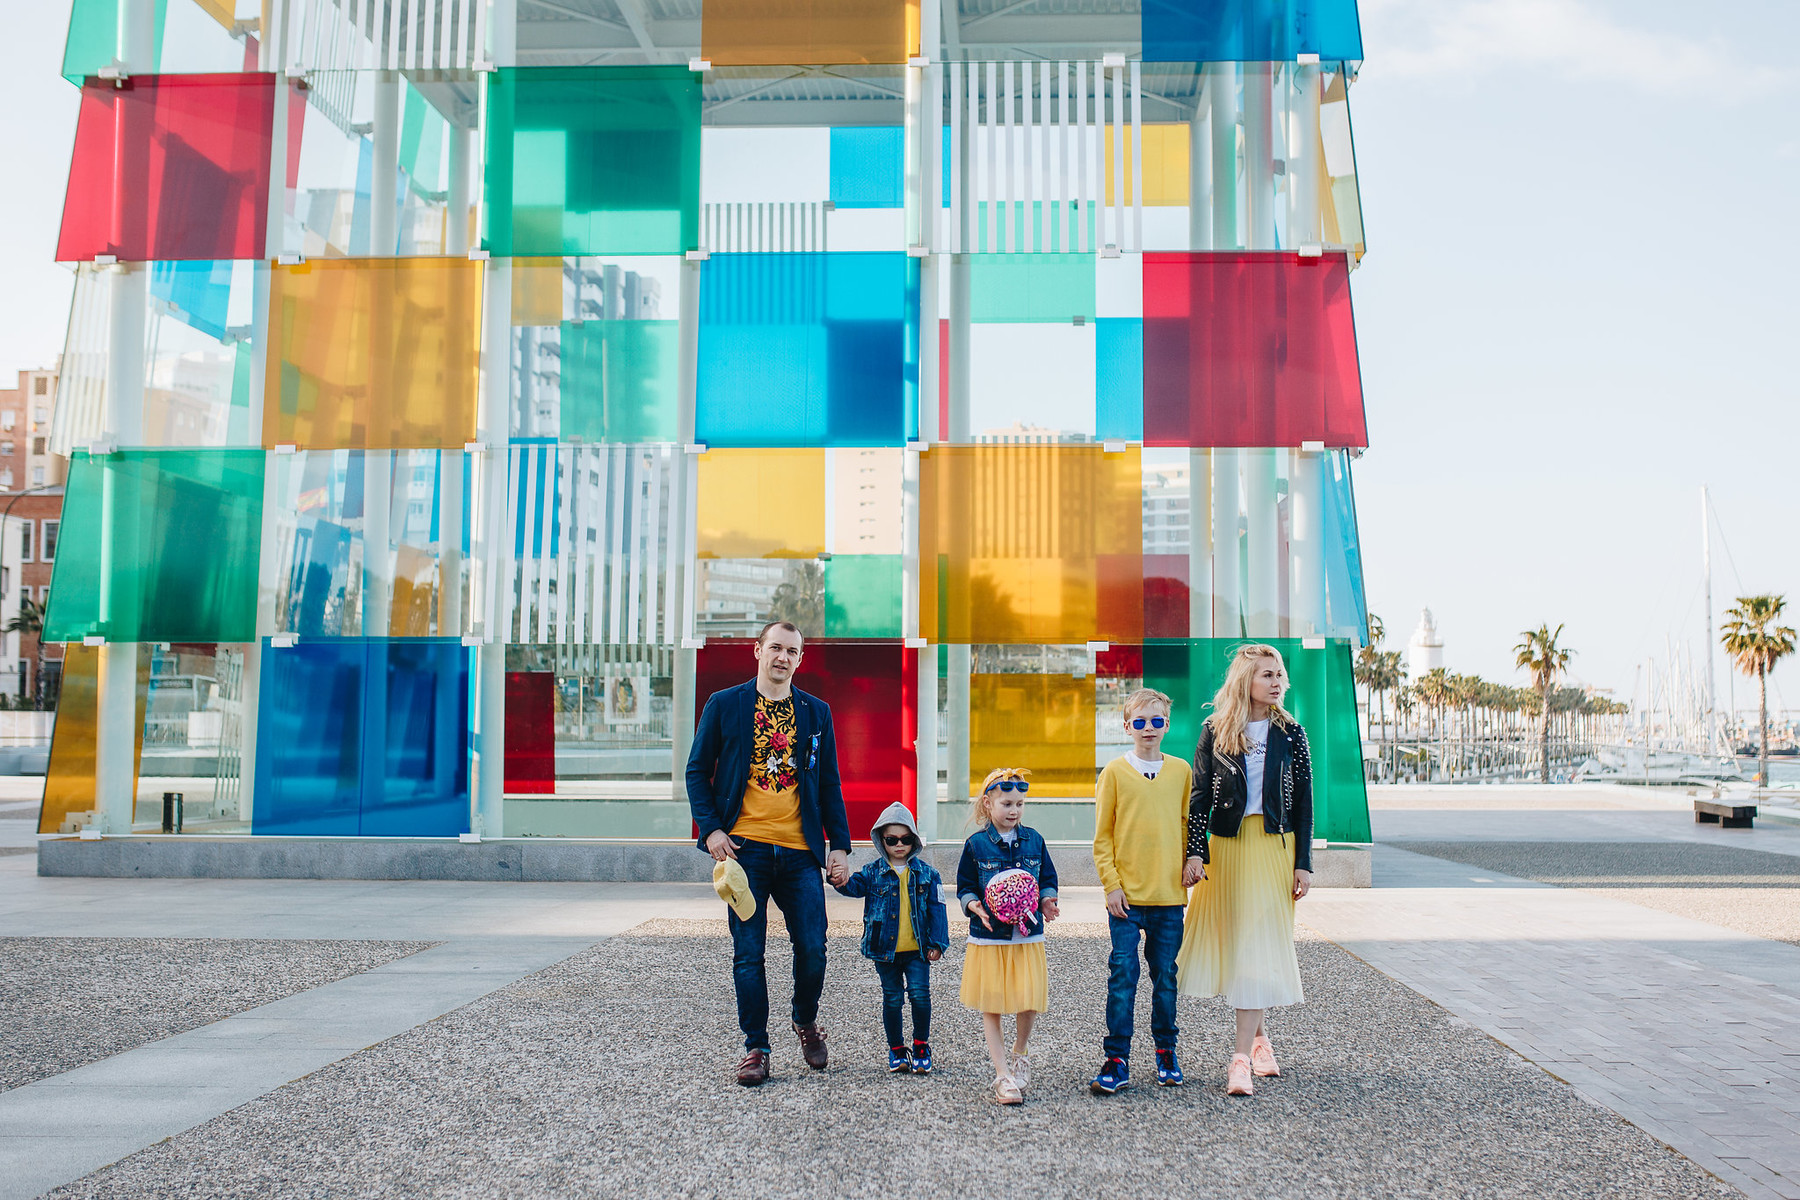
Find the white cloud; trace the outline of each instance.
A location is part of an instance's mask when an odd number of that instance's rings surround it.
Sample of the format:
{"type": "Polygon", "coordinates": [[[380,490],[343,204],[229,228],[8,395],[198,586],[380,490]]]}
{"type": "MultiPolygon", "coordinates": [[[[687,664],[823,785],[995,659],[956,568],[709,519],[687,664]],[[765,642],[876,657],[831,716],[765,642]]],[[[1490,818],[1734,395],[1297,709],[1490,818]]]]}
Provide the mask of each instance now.
{"type": "Polygon", "coordinates": [[[1365,0],[1361,7],[1370,70],[1395,77],[1469,75],[1537,68],[1569,78],[1624,84],[1655,92],[1699,88],[1719,100],[1734,102],[1764,95],[1789,83],[1787,72],[1751,63],[1717,37],[1703,39],[1622,24],[1584,0],[1365,0]]]}

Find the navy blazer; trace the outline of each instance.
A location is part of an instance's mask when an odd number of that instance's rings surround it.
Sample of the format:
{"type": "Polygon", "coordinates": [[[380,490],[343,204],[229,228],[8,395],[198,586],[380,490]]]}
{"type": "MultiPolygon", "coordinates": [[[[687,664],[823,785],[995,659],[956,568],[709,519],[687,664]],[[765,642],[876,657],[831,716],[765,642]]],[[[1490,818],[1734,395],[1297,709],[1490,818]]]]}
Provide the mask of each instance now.
{"type": "MultiPolygon", "coordinates": [[[[757,691],[755,680],[716,692],[708,698],[698,721],[686,770],[687,794],[701,849],[714,830],[730,831],[740,814],[754,750],[754,714],[757,691]]],[[[834,727],[829,706],[811,694],[792,688],[797,731],[798,798],[803,836],[822,868],[828,849],[849,852],[851,841],[838,766],[834,727]]]]}

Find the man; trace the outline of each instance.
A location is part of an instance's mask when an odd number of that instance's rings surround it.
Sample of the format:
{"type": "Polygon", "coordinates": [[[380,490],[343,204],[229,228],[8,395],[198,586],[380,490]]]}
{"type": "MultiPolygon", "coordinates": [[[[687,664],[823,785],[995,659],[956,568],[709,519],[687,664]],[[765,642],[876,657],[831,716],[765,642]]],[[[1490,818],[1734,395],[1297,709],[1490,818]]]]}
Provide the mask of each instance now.
{"type": "Polygon", "coordinates": [[[746,1052],[735,1077],[742,1086],[760,1086],[769,1076],[768,998],[764,959],[768,900],[773,899],[783,913],[793,948],[794,993],[790,1016],[807,1064],[816,1071],[827,1067],[825,1036],[816,1023],[825,970],[827,912],[819,872],[822,866],[834,885],[847,881],[850,835],[841,788],[831,712],[821,700],[791,686],[803,654],[803,638],[793,624],[774,621],[763,628],[755,643],[756,679],[709,696],[698,723],[686,773],[688,795],[701,846],[718,862],[734,858],[743,869],[757,907],[749,920],[727,915],[734,945],[733,970],[738,1014],[746,1052]]]}

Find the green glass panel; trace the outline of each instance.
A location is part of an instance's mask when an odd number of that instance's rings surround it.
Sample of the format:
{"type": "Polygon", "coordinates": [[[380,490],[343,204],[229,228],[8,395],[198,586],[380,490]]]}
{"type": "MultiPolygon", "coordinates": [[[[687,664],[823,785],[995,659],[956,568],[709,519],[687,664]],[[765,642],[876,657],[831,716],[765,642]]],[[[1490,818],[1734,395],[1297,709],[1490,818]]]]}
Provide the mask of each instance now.
{"type": "MultiPolygon", "coordinates": [[[[96,75],[101,67],[109,66],[117,60],[118,36],[118,0],[74,0],[72,8],[61,75],[79,87],[87,77],[96,75]]],[[[156,61],[161,64],[167,0],[155,0],[153,53],[156,61]]]]}
{"type": "MultiPolygon", "coordinates": [[[[1348,640],[1330,639],[1321,648],[1307,649],[1301,639],[1271,638],[1262,640],[1282,653],[1292,687],[1284,705],[1307,730],[1314,772],[1315,837],[1335,841],[1369,843],[1371,835],[1352,670],[1352,645],[1348,640]]],[[[1145,643],[1143,650],[1144,685],[1165,692],[1175,705],[1165,744],[1171,752],[1190,760],[1212,700],[1242,639],[1200,639],[1145,643]]]]}
{"type": "Polygon", "coordinates": [[[1092,323],[1096,314],[1095,258],[1090,254],[977,254],[972,257],[971,296],[972,321],[981,322],[1042,322],[1071,323],[1077,318],[1092,323]]]}
{"type": "Polygon", "coordinates": [[[265,453],[261,449],[127,450],[94,458],[79,451],[71,457],[63,515],[65,534],[59,544],[44,635],[46,641],[77,641],[94,634],[113,642],[241,642],[254,640],[265,453]]]}
{"type": "Polygon", "coordinates": [[[677,394],[679,363],[679,325],[678,321],[620,319],[561,324],[561,435],[565,440],[591,442],[667,442],[677,440],[677,394]]]}
{"type": "Polygon", "coordinates": [[[521,256],[680,253],[698,246],[701,90],[699,76],[682,67],[506,68],[488,75],[484,245],[492,254],[521,256]]]}
{"type": "Polygon", "coordinates": [[[825,636],[829,638],[894,638],[902,635],[901,603],[903,578],[901,555],[836,555],[825,562],[825,636]]]}

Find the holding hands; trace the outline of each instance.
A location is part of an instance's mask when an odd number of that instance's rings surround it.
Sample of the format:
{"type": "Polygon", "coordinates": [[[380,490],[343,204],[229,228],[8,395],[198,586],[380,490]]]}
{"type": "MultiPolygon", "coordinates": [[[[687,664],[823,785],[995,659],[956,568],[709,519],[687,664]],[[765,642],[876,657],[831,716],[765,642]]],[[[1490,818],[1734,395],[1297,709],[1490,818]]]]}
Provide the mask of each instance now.
{"type": "Polygon", "coordinates": [[[1201,858],[1196,856],[1187,858],[1182,873],[1182,884],[1183,888],[1189,888],[1207,878],[1205,864],[1201,858]]]}

